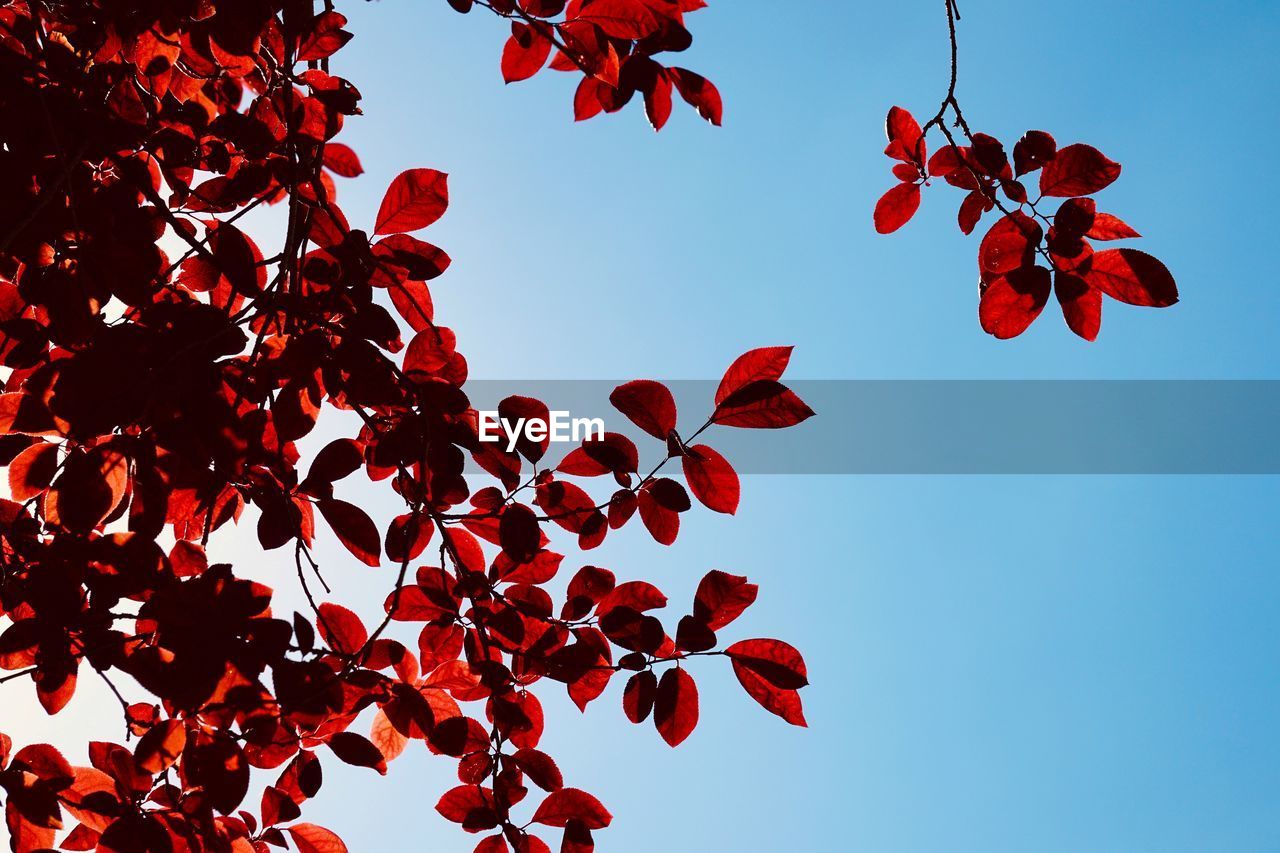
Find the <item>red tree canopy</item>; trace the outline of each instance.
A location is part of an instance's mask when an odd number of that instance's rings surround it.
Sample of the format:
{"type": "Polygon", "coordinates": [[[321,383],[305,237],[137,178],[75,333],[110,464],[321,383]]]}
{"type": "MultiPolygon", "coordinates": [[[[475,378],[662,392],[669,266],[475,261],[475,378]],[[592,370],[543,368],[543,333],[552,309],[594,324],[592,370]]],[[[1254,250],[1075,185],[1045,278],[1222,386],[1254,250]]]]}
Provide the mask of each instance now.
{"type": "MultiPolygon", "coordinates": [[[[779,639],[721,640],[758,591],[746,578],[713,569],[670,621],[654,615],[669,603],[658,588],[567,556],[553,538],[585,552],[636,520],[660,543],[672,544],[692,503],[733,514],[741,489],[732,465],[711,446],[717,428],[787,428],[814,414],[782,381],[790,347],[757,348],[733,361],[707,408],[682,421],[669,389],[646,379],[618,386],[609,401],[652,440],[645,448],[612,432],[550,460],[548,441],[518,436],[513,448],[481,441],[456,335],[434,313],[429,282],[447,271],[449,255],[417,234],[447,213],[448,177],[428,167],[406,170],[391,183],[373,222],[350,222],[338,203],[338,182],[361,174],[359,156],[336,139],[361,95],[330,63],[351,36],[331,2],[265,0],[26,0],[0,5],[0,363],[6,368],[0,445],[13,499],[0,502],[0,680],[31,687],[51,715],[73,700],[79,677],[102,679],[121,706],[120,742],[94,742],[73,762],[46,743],[19,746],[0,734],[0,780],[12,850],[191,851],[346,850],[335,833],[301,817],[332,759],[380,773],[415,739],[456,762],[458,784],[440,795],[436,810],[480,838],[476,851],[538,853],[552,828],[567,853],[588,852],[612,816],[595,796],[572,786],[539,744],[545,723],[539,695],[557,681],[582,708],[623,677],[623,714],[677,746],[699,722],[692,657],[725,657],[750,698],[791,724],[805,725],[799,692],[808,680],[801,654],[779,639]],[[272,589],[242,576],[208,547],[212,532],[250,517],[263,550],[291,548],[307,613],[274,611],[272,589]],[[311,549],[329,531],[388,588],[383,613],[367,620],[319,592],[325,586],[311,549]],[[343,495],[359,470],[401,499],[402,513],[376,521],[343,495]],[[263,204],[288,212],[284,238],[263,251],[240,220],[263,204]],[[297,447],[328,409],[355,427],[304,461],[297,447]],[[463,477],[468,459],[486,473],[484,486],[463,477]],[[266,787],[258,801],[245,801],[256,770],[266,787]]],[[[1031,131],[1014,147],[1012,166],[996,139],[970,132],[955,97],[955,7],[946,0],[954,69],[946,100],[924,127],[897,107],[888,116],[889,149],[899,183],[876,205],[875,227],[892,232],[915,213],[922,186],[937,178],[967,191],[959,221],[967,233],[993,208],[1002,212],[979,246],[982,327],[1002,338],[1021,333],[1055,290],[1071,329],[1092,339],[1103,294],[1134,304],[1172,305],[1177,290],[1162,264],[1135,249],[1094,250],[1090,242],[1137,236],[1089,198],[1117,178],[1120,167],[1092,148],[1031,131]],[[936,128],[947,142],[929,157],[925,138],[936,128]]],[[[509,82],[550,67],[579,79],[572,103],[578,120],[622,109],[636,95],[655,129],[667,123],[676,93],[712,125],[721,123],[721,94],[705,77],[664,61],[691,44],[686,18],[702,0],[448,0],[461,13],[480,6],[511,22],[499,67],[509,82]]],[[[498,407],[504,417],[547,417],[542,401],[513,395],[498,407]]]]}

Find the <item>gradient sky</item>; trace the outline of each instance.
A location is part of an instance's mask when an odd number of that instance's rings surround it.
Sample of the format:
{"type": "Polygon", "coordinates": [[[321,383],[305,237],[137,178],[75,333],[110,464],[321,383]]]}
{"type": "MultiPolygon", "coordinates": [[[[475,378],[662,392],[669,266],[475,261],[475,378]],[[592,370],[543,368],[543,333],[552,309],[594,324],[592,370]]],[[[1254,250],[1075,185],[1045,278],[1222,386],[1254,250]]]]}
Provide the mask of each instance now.
{"type": "MultiPolygon", "coordinates": [[[[890,238],[873,234],[871,207],[892,181],[883,149],[883,113],[895,102],[927,117],[946,90],[946,33],[942,2],[789,4],[720,0],[690,19],[696,45],[680,63],[711,76],[726,97],[725,127],[711,129],[681,104],[664,132],[652,134],[638,108],[574,125],[571,77],[550,73],[504,88],[497,68],[505,25],[482,11],[459,17],[438,0],[346,4],[356,37],[335,67],[363,90],[365,112],[340,137],[359,151],[368,173],[341,190],[352,225],[370,223],[385,185],[402,169],[424,165],[450,172],[451,210],[425,237],[449,250],[455,264],[434,288],[440,320],[455,329],[476,378],[714,378],[745,348],[795,343],[794,375],[806,378],[1277,378],[1280,295],[1272,260],[1276,189],[1270,148],[1280,132],[1272,94],[1280,87],[1280,2],[961,2],[961,98],[971,125],[1011,141],[1030,127],[1094,144],[1125,168],[1099,201],[1148,236],[1137,244],[1168,262],[1184,300],[1163,312],[1106,303],[1100,341],[1087,345],[1066,331],[1053,305],[1021,339],[1000,343],[982,333],[976,320],[976,243],[955,229],[956,190],[928,190],[918,219],[890,238]]],[[[1259,851],[1280,849],[1280,647],[1275,515],[1280,486],[1272,477],[826,477],[747,477],[738,518],[691,512],[672,550],[635,530],[614,537],[590,559],[627,577],[650,577],[681,604],[710,567],[748,575],[762,587],[758,603],[725,636],[781,636],[805,651],[813,685],[804,691],[809,730],[792,729],[753,705],[718,660],[697,668],[703,724],[678,751],[621,716],[618,684],[582,716],[549,684],[547,750],[557,757],[569,783],[598,793],[616,819],[598,838],[602,851],[1259,851]]],[[[325,787],[307,817],[340,831],[354,850],[471,850],[470,841],[431,809],[455,768],[417,745],[392,765],[389,782],[327,762],[325,787]]],[[[331,539],[321,554],[338,592],[374,612],[390,578],[350,564],[331,539]]],[[[80,726],[118,725],[86,698],[51,724],[55,740],[80,726]]],[[[346,492],[384,518],[393,510],[385,487],[346,492]]],[[[288,560],[272,555],[254,564],[285,590],[288,560]]],[[[11,713],[27,718],[31,703],[7,692],[11,713]]]]}

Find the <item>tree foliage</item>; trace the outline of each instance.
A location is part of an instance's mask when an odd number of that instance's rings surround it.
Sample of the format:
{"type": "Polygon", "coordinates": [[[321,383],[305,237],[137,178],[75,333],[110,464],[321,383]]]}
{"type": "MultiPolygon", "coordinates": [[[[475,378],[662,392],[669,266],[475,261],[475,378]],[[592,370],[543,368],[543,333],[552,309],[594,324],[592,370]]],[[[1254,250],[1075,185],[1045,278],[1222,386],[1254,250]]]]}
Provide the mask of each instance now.
{"type": "MultiPolygon", "coordinates": [[[[0,780],[12,848],[118,851],[346,850],[333,831],[301,818],[331,760],[383,773],[413,740],[456,762],[458,784],[438,797],[439,814],[484,837],[476,850],[547,851],[541,835],[556,830],[564,850],[587,851],[612,816],[593,794],[568,786],[554,759],[538,749],[545,722],[538,694],[557,681],[582,709],[624,674],[624,714],[677,745],[698,723],[697,685],[686,667],[695,656],[723,656],[758,703],[797,725],[805,667],[793,649],[770,639],[724,647],[717,635],[754,600],[757,587],[730,573],[710,572],[682,617],[666,625],[653,614],[668,604],[656,586],[591,565],[564,569],[549,532],[587,552],[629,522],[671,545],[692,502],[683,484],[665,475],[680,461],[696,499],[718,513],[737,509],[740,482],[728,460],[695,439],[713,427],[780,428],[813,414],[780,380],[790,348],[756,350],[737,360],[686,441],[670,390],[655,381],[630,382],[613,392],[613,405],[655,439],[643,475],[640,449],[619,433],[586,442],[554,463],[547,443],[481,444],[455,334],[435,318],[429,283],[449,268],[449,255],[417,235],[447,213],[448,176],[429,168],[408,169],[391,183],[372,223],[351,224],[338,203],[337,181],[362,173],[357,152],[334,139],[361,103],[358,89],[329,66],[350,36],[339,11],[304,0],[185,0],[132,4],[78,0],[0,5],[0,332],[2,449],[13,499],[0,502],[0,664],[6,681],[28,683],[51,715],[71,702],[81,677],[101,678],[119,700],[124,726],[119,743],[93,742],[78,765],[47,744],[0,743],[0,780]],[[291,549],[310,612],[289,616],[273,609],[273,592],[215,556],[211,533],[250,517],[263,550],[291,549]],[[329,533],[388,584],[384,612],[369,620],[323,595],[312,543],[329,533]],[[376,520],[345,496],[345,480],[361,470],[404,502],[399,516],[376,520]],[[263,204],[287,211],[284,240],[264,253],[240,219],[263,204]],[[297,448],[324,410],[343,412],[355,429],[304,460],[297,448]],[[471,484],[462,474],[470,456],[492,484],[471,484]],[[546,587],[557,575],[572,575],[559,602],[546,587]],[[260,802],[246,801],[254,775],[265,774],[260,802]]],[[[701,3],[636,0],[478,3],[514,20],[500,66],[508,79],[527,77],[544,65],[578,74],[577,117],[618,110],[638,91],[655,128],[666,122],[674,90],[715,124],[722,108],[714,86],[692,71],[661,66],[654,56],[689,45],[683,16],[701,3]]],[[[516,395],[500,404],[503,414],[547,415],[545,403],[516,395]]]]}
{"type": "Polygon", "coordinates": [[[892,170],[899,182],[881,196],[874,209],[874,226],[880,234],[892,233],[907,223],[920,208],[922,191],[935,178],[966,192],[958,211],[958,226],[965,235],[973,233],[984,215],[995,209],[1000,215],[979,243],[979,320],[984,331],[1003,340],[1021,335],[1040,314],[1053,292],[1070,330],[1090,342],[1100,333],[1102,296],[1137,306],[1167,307],[1179,301],[1175,281],[1165,265],[1153,256],[1131,247],[1095,251],[1092,241],[1115,241],[1141,236],[1116,215],[1100,211],[1092,195],[1114,183],[1122,167],[1091,145],[1076,143],[1060,147],[1051,133],[1030,129],[1013,146],[1011,163],[1005,146],[995,137],[971,130],[956,96],[958,60],[956,0],[944,0],[951,45],[951,74],[949,88],[936,114],[922,127],[908,110],[894,106],[886,116],[887,156],[897,161],[892,170]],[[926,138],[935,127],[945,141],[930,157],[926,138]],[[1054,199],[1065,199],[1054,213],[1047,212],[1054,199]],[[1029,192],[1027,184],[1038,171],[1038,185],[1029,192]]]}
{"type": "MultiPolygon", "coordinates": [[[[766,346],[738,357],[690,428],[663,384],[641,379],[615,388],[609,402],[654,441],[644,449],[612,432],[550,460],[548,441],[482,444],[456,334],[436,319],[429,284],[448,270],[450,257],[419,234],[448,212],[448,176],[430,168],[410,168],[390,183],[373,222],[352,224],[338,203],[338,181],[362,174],[358,153],[335,138],[360,105],[360,90],[330,66],[351,35],[332,3],[309,0],[24,0],[0,4],[0,357],[7,375],[0,401],[0,450],[13,498],[0,505],[0,680],[30,687],[50,715],[73,700],[80,677],[101,679],[121,705],[121,742],[92,742],[75,765],[48,743],[19,746],[0,734],[0,782],[12,850],[189,851],[345,851],[341,838],[302,815],[333,760],[381,773],[415,741],[456,763],[458,784],[440,793],[435,810],[480,838],[476,851],[544,852],[552,829],[567,853],[588,852],[612,815],[595,795],[571,786],[553,758],[539,749],[545,721],[539,695],[557,681],[583,709],[619,677],[624,715],[675,747],[695,730],[699,714],[693,657],[723,657],[750,698],[791,724],[805,726],[799,691],[808,681],[801,653],[778,639],[720,639],[756,597],[757,586],[729,572],[709,571],[677,619],[658,619],[669,600],[652,584],[568,559],[552,538],[589,552],[628,523],[670,546],[694,500],[719,513],[735,513],[741,488],[732,464],[709,444],[718,428],[787,428],[814,414],[782,381],[792,349],[766,346]],[[211,533],[251,518],[262,550],[291,550],[307,613],[273,610],[273,591],[212,554],[211,533]],[[327,596],[312,545],[330,533],[388,587],[382,614],[366,619],[327,596]],[[396,517],[376,520],[351,500],[346,480],[361,471],[403,501],[396,517]],[[267,204],[285,211],[284,237],[265,252],[243,227],[246,214],[267,204]],[[305,460],[297,446],[327,410],[354,428],[305,460]],[[463,477],[468,458],[487,475],[485,486],[463,477]]],[[[953,80],[946,102],[922,129],[903,109],[889,113],[890,149],[899,183],[876,208],[876,227],[889,232],[909,219],[932,176],[969,191],[960,216],[967,231],[993,206],[1004,212],[981,245],[983,327],[1002,337],[1020,332],[1045,303],[1050,272],[1072,329],[1092,338],[1101,292],[1135,304],[1170,304],[1176,293],[1160,262],[1130,249],[1092,252],[1087,241],[1136,236],[1085,197],[1113,181],[1120,168],[1087,145],[1058,148],[1047,134],[1032,131],[1015,147],[1013,172],[996,141],[973,133],[959,146],[944,121],[949,108],[962,126],[953,80]],[[1039,168],[1041,196],[1068,198],[1050,222],[1018,179],[1039,168]],[[926,159],[925,137],[936,126],[948,144],[926,159]]],[[[499,69],[510,82],[550,68],[576,75],[575,118],[619,111],[638,94],[653,128],[667,123],[676,93],[708,122],[721,123],[721,95],[705,77],[660,59],[691,44],[684,20],[700,0],[448,0],[461,13],[480,6],[511,22],[499,69]]],[[[547,416],[543,401],[514,395],[499,406],[504,417],[547,416]]]]}

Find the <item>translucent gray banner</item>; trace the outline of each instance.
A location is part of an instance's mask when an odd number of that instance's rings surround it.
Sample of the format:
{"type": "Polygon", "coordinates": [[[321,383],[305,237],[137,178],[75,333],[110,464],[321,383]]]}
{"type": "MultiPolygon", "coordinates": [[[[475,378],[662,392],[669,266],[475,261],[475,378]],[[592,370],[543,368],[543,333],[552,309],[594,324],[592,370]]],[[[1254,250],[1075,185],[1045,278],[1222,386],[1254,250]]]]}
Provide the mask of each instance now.
{"type": "MultiPolygon", "coordinates": [[[[1280,474],[1280,380],[1068,381],[800,380],[787,382],[818,415],[786,431],[711,427],[697,439],[718,449],[743,474],[1280,474]]],[[[476,409],[496,411],[499,400],[512,394],[535,397],[575,418],[602,418],[607,430],[627,434],[640,446],[642,468],[662,455],[661,444],[636,428],[607,401],[617,382],[598,380],[473,380],[465,388],[476,409]]],[[[712,409],[717,380],[665,380],[678,400],[680,433],[686,437],[703,424],[712,409]]],[[[556,461],[575,444],[553,444],[546,459],[556,461]]]]}

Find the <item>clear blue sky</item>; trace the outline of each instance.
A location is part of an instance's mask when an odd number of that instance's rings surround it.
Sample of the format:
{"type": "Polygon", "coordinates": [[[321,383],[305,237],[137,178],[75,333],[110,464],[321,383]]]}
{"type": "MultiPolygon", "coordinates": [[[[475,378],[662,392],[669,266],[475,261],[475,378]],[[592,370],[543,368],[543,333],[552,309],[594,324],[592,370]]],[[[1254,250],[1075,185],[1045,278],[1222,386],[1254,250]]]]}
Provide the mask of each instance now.
{"type": "MultiPolygon", "coordinates": [[[[368,174],[341,189],[352,224],[371,223],[382,189],[399,170],[422,165],[449,171],[452,207],[428,235],[455,259],[434,290],[441,320],[455,329],[475,376],[490,378],[713,378],[742,350],[764,344],[795,343],[794,374],[807,378],[1278,378],[1280,296],[1273,259],[1280,3],[961,0],[961,97],[972,125],[1011,141],[1030,127],[1096,145],[1125,168],[1099,201],[1147,235],[1141,246],[1165,260],[1178,278],[1183,302],[1163,312],[1107,303],[1099,342],[1085,345],[1065,329],[1052,306],[1022,339],[997,343],[977,327],[975,242],[954,227],[957,192],[937,187],[911,225],[889,238],[873,234],[870,209],[890,180],[881,123],[891,103],[927,116],[943,94],[947,71],[943,2],[791,4],[720,0],[690,19],[696,43],[683,63],[712,77],[726,97],[725,127],[714,130],[681,106],[664,132],[652,134],[638,109],[574,125],[571,77],[550,73],[504,88],[497,68],[505,25],[482,11],[459,17],[440,0],[344,4],[357,36],[335,67],[363,90],[365,112],[341,136],[360,152],[368,174]]],[[[1068,477],[751,477],[736,520],[693,512],[669,551],[638,534],[616,536],[591,559],[626,576],[654,577],[679,602],[710,567],[747,575],[762,586],[759,603],[728,634],[787,638],[807,654],[813,685],[804,692],[811,729],[793,730],[753,705],[723,666],[699,666],[703,726],[677,751],[621,716],[618,684],[583,717],[552,688],[546,744],[572,783],[599,794],[616,818],[598,837],[603,851],[732,851],[1259,851],[1280,849],[1280,579],[1276,572],[1276,478],[1068,477]]],[[[473,842],[431,810],[455,767],[417,745],[392,765],[390,782],[326,764],[326,786],[308,817],[339,830],[355,850],[470,850],[473,842]]],[[[330,542],[328,578],[374,609],[389,579],[349,565],[330,542]]],[[[393,510],[383,488],[354,494],[383,518],[393,510]]]]}
{"type": "MultiPolygon", "coordinates": [[[[369,171],[344,197],[353,221],[370,218],[383,186],[403,167],[430,166],[451,172],[452,208],[431,234],[456,261],[435,289],[440,314],[456,329],[475,376],[497,378],[715,377],[739,351],[762,344],[795,343],[794,373],[809,378],[1277,378],[1280,295],[1272,262],[1275,185],[1268,150],[1280,127],[1266,93],[1277,90],[1280,3],[1036,3],[963,0],[961,97],[973,125],[1010,140],[1032,127],[1096,145],[1126,168],[1101,201],[1148,236],[1142,243],[1176,272],[1184,301],[1167,312],[1107,304],[1099,342],[1078,342],[1050,311],[1021,339],[1000,344],[979,331],[974,303],[976,242],[954,228],[955,191],[927,192],[920,217],[892,238],[873,234],[869,211],[889,182],[882,117],[894,102],[926,115],[940,98],[947,73],[942,2],[778,4],[723,0],[690,18],[696,44],[683,63],[712,77],[726,96],[725,127],[713,130],[684,109],[656,136],[636,109],[576,125],[571,120],[572,78],[550,72],[504,88],[497,67],[504,24],[481,13],[457,17],[444,2],[350,4],[355,42],[341,55],[364,94],[366,115],[346,131],[369,171]]],[[[637,535],[614,539],[597,559],[624,575],[655,575],[678,602],[712,566],[748,575],[761,584],[761,600],[737,630],[792,640],[810,660],[809,731],[791,729],[754,706],[722,667],[700,667],[704,725],[677,751],[622,717],[615,689],[582,717],[555,691],[547,742],[571,781],[599,793],[617,817],[599,839],[605,851],[1280,850],[1280,651],[1275,519],[1280,484],[1269,478],[753,478],[736,520],[694,514],[671,551],[637,535]]],[[[453,767],[418,750],[393,764],[391,786],[350,774],[321,801],[356,849],[470,849],[430,808],[453,767]]]]}

